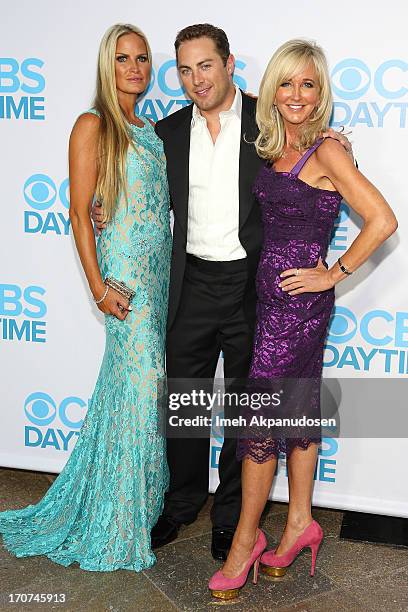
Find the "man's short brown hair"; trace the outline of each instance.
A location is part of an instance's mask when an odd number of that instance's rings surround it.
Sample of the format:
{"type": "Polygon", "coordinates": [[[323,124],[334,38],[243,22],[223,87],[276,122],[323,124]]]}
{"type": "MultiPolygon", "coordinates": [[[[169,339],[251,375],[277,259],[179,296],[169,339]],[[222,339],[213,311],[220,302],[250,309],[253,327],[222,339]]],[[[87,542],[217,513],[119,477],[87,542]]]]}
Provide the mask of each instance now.
{"type": "Polygon", "coordinates": [[[230,53],[230,45],[226,33],[221,29],[210,24],[206,23],[204,24],[197,24],[189,26],[181,30],[177,35],[175,42],[176,57],[179,48],[182,43],[188,41],[204,37],[210,38],[215,44],[216,49],[223,61],[225,66],[230,53]]]}

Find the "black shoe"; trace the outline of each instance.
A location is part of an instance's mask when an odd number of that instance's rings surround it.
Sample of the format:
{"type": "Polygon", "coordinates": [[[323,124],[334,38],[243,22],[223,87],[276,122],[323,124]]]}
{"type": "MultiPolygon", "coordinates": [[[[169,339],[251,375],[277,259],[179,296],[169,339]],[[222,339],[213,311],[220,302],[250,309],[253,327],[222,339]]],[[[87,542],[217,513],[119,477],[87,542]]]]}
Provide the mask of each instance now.
{"type": "Polygon", "coordinates": [[[233,529],[221,529],[213,528],[212,533],[212,537],[211,552],[214,559],[226,561],[231,546],[233,537],[235,532],[233,529]]]}
{"type": "Polygon", "coordinates": [[[173,541],[177,538],[180,525],[169,517],[161,516],[158,520],[156,524],[153,528],[151,532],[151,545],[153,549],[157,549],[173,541]]]}

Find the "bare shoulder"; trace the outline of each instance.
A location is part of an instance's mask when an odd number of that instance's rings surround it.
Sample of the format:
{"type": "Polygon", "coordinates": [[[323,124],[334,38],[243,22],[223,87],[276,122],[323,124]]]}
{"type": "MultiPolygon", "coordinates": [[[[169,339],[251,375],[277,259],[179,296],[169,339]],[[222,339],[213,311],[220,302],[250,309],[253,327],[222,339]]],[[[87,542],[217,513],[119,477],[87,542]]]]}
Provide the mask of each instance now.
{"type": "Polygon", "coordinates": [[[341,164],[345,163],[353,165],[353,163],[342,144],[337,140],[330,137],[326,137],[321,145],[316,149],[316,157],[319,163],[327,167],[333,167],[333,165],[341,164]]]}
{"type": "Polygon", "coordinates": [[[91,146],[97,142],[99,136],[100,122],[100,117],[92,113],[84,113],[78,117],[73,127],[70,138],[71,144],[79,144],[91,146]]]}
{"type": "Polygon", "coordinates": [[[334,138],[326,137],[320,146],[316,149],[316,154],[325,155],[335,155],[339,153],[343,153],[343,152],[347,155],[343,146],[339,141],[334,138]]]}
{"type": "Polygon", "coordinates": [[[101,120],[99,116],[91,112],[87,112],[80,115],[77,119],[73,127],[72,132],[78,132],[91,134],[93,133],[97,133],[99,129],[101,120]]]}

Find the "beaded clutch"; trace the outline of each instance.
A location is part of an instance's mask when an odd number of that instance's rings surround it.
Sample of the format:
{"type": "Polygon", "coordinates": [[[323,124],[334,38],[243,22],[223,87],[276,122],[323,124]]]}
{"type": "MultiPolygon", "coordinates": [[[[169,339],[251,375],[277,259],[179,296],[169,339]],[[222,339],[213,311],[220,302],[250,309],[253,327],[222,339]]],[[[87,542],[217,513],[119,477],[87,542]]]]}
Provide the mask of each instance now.
{"type": "Polygon", "coordinates": [[[113,289],[119,293],[124,297],[129,300],[129,304],[135,296],[135,291],[128,287],[122,282],[110,277],[107,277],[104,282],[105,284],[113,289]]]}

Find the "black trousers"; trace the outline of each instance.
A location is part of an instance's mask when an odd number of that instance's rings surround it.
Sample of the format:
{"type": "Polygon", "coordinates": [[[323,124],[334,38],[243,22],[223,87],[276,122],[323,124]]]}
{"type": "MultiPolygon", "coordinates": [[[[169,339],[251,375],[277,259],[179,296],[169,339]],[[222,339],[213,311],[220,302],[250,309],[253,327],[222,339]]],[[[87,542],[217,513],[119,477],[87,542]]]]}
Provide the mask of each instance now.
{"type": "MultiPolygon", "coordinates": [[[[214,378],[220,351],[224,353],[224,378],[246,378],[249,370],[255,323],[255,291],[253,299],[253,306],[244,312],[243,303],[247,282],[247,267],[246,260],[227,262],[209,262],[188,255],[180,303],[175,321],[167,335],[167,378],[214,378]]],[[[167,455],[170,472],[170,486],[165,498],[163,515],[172,519],[180,524],[193,522],[208,497],[209,479],[209,439],[169,439],[167,441],[167,455]]],[[[236,439],[225,439],[219,458],[219,473],[220,483],[216,491],[211,516],[214,528],[234,529],[238,521],[241,504],[241,463],[236,460],[236,439]]]]}

